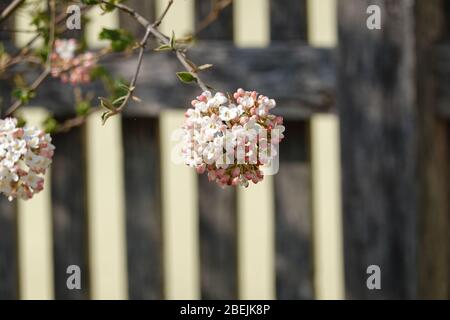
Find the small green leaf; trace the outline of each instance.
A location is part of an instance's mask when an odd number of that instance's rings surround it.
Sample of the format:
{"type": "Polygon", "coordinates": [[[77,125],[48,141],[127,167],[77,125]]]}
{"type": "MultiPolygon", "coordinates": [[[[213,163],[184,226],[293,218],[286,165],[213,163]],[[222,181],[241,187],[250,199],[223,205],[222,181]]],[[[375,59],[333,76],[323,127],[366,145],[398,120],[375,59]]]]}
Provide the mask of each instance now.
{"type": "Polygon", "coordinates": [[[178,72],[176,73],[180,81],[184,82],[185,83],[190,83],[196,81],[196,78],[189,72],[178,72]]]}
{"type": "Polygon", "coordinates": [[[161,51],[168,51],[172,50],[172,47],[169,45],[165,44],[160,46],[159,47],[154,49],[154,51],[160,52],[161,51]]]}
{"type": "Polygon", "coordinates": [[[204,64],[198,67],[197,68],[198,71],[202,71],[210,68],[213,67],[213,64],[204,64]]]}
{"type": "Polygon", "coordinates": [[[103,97],[99,97],[100,102],[102,107],[109,110],[113,111],[115,109],[113,103],[108,99],[103,97]]]}
{"type": "Polygon", "coordinates": [[[113,51],[118,52],[123,51],[134,44],[134,39],[132,35],[128,31],[121,29],[113,29],[103,28],[99,35],[100,40],[111,40],[111,47],[113,51]]]}
{"type": "Polygon", "coordinates": [[[52,133],[56,131],[59,125],[59,124],[56,119],[51,116],[44,120],[43,125],[44,131],[47,133],[52,133]]]}
{"type": "Polygon", "coordinates": [[[76,114],[79,116],[83,116],[87,114],[91,107],[91,104],[86,100],[82,100],[84,101],[80,101],[76,106],[76,114]]]}
{"type": "Polygon", "coordinates": [[[172,35],[170,39],[170,46],[173,50],[175,47],[175,33],[176,32],[172,31],[172,35]]]}

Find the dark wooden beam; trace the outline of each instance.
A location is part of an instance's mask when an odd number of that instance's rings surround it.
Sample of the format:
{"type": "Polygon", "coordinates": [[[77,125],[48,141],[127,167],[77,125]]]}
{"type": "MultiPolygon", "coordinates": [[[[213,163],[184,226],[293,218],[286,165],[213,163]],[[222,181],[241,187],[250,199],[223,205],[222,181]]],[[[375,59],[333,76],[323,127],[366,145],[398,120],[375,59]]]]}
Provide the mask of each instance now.
{"type": "MultiPolygon", "coordinates": [[[[307,46],[276,45],[263,49],[243,49],[231,47],[225,43],[215,42],[205,42],[193,47],[189,53],[192,60],[199,63],[212,63],[215,67],[210,71],[205,71],[202,76],[206,82],[218,90],[232,92],[240,87],[256,90],[276,99],[279,106],[276,112],[291,119],[305,119],[315,112],[333,111],[334,106],[335,84],[334,55],[332,50],[311,48],[307,46]]],[[[181,84],[174,73],[184,70],[172,53],[166,53],[152,53],[145,56],[137,85],[136,95],[142,99],[142,103],[132,103],[126,109],[125,116],[156,116],[162,109],[175,107],[186,108],[193,97],[199,94],[200,90],[197,86],[181,84]]],[[[73,93],[69,85],[58,85],[58,79],[49,79],[53,84],[41,87],[32,105],[44,105],[57,115],[73,112],[73,93]]],[[[135,57],[105,63],[113,72],[126,80],[132,77],[136,63],[135,57]]],[[[99,95],[104,94],[99,83],[85,87],[99,95]]]]}
{"type": "Polygon", "coordinates": [[[343,195],[343,213],[346,291],[347,298],[366,299],[405,299],[417,297],[417,216],[418,212],[417,195],[417,125],[415,19],[415,1],[373,0],[339,0],[338,5],[339,24],[338,103],[341,130],[343,195]],[[366,8],[372,4],[379,5],[382,10],[383,24],[381,30],[369,30],[366,26],[366,8]],[[381,269],[381,290],[369,290],[365,284],[368,276],[366,272],[368,265],[378,265],[381,269]]]}

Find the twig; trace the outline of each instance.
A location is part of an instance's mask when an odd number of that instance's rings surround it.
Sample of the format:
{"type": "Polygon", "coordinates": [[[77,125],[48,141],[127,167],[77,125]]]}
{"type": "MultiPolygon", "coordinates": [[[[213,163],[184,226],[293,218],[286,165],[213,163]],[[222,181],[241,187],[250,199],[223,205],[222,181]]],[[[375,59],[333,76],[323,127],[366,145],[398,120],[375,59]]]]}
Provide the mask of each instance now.
{"type": "Polygon", "coordinates": [[[153,24],[153,25],[155,28],[159,27],[159,26],[173,4],[173,0],[169,0],[169,1],[165,9],[161,15],[153,24]]]}
{"type": "MultiPolygon", "coordinates": [[[[44,70],[35,80],[29,88],[31,92],[32,91],[36,90],[47,77],[50,73],[51,71],[50,67],[47,66],[44,70]]],[[[22,100],[18,99],[8,108],[6,112],[5,117],[11,116],[15,111],[23,105],[23,104],[22,100]]]]}
{"type": "MultiPolygon", "coordinates": [[[[23,56],[23,55],[27,53],[33,44],[41,37],[41,33],[39,32],[35,36],[31,38],[28,42],[13,55],[8,63],[0,69],[0,72],[2,72],[13,65],[20,63],[24,61],[23,56]]],[[[65,22],[68,15],[65,11],[59,15],[56,19],[56,24],[58,25],[63,22],[65,22]]],[[[80,10],[83,11],[87,9],[87,6],[83,5],[80,10]]]]}
{"type": "MultiPolygon", "coordinates": [[[[30,87],[31,92],[32,91],[36,90],[47,77],[51,72],[51,53],[53,49],[55,36],[55,19],[56,7],[55,0],[49,0],[50,10],[50,21],[49,28],[50,26],[49,34],[48,49],[48,53],[44,71],[39,75],[30,87]]],[[[14,112],[23,105],[23,101],[21,99],[17,99],[6,111],[6,116],[10,116],[14,112]]]]}
{"type": "Polygon", "coordinates": [[[106,114],[103,120],[104,122],[110,117],[121,112],[125,107],[132,96],[135,89],[136,84],[142,63],[144,53],[147,42],[150,35],[150,30],[151,29],[147,28],[146,32],[139,44],[141,46],[140,47],[136,69],[133,77],[130,83],[127,94],[122,102],[119,107],[118,107],[106,114]]]}
{"type": "Polygon", "coordinates": [[[214,3],[213,7],[206,17],[198,24],[198,26],[195,31],[195,35],[199,34],[202,31],[206,28],[213,22],[217,19],[221,11],[223,10],[233,2],[233,0],[215,0],[214,3]]]}
{"type": "MultiPolygon", "coordinates": [[[[144,27],[156,38],[163,44],[170,45],[170,38],[163,34],[156,28],[155,23],[151,23],[145,18],[139,14],[133,9],[121,3],[116,3],[112,5],[126,13],[130,15],[139,23],[144,27]]],[[[207,91],[208,89],[205,83],[201,79],[196,71],[190,64],[187,59],[186,54],[182,50],[178,49],[173,49],[178,59],[186,69],[186,70],[192,74],[200,88],[204,91],[207,91]]],[[[102,3],[112,4],[105,0],[102,0],[102,3]]],[[[168,6],[170,6],[172,1],[169,0],[168,6]]]]}
{"type": "Polygon", "coordinates": [[[26,0],[15,0],[5,8],[0,14],[0,24],[3,23],[16,9],[26,0]]]}

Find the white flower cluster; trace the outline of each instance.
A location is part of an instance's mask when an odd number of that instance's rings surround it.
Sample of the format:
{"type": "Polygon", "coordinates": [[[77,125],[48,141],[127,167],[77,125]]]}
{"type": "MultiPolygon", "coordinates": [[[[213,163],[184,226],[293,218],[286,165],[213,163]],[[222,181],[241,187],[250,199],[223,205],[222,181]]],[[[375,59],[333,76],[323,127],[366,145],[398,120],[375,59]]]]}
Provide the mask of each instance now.
{"type": "Polygon", "coordinates": [[[245,91],[239,88],[233,95],[228,97],[223,93],[219,92],[213,95],[207,90],[191,102],[193,107],[187,110],[183,127],[183,145],[182,152],[185,163],[189,166],[196,168],[198,173],[208,172],[209,181],[214,181],[223,187],[239,185],[247,187],[250,181],[257,183],[263,179],[263,173],[261,167],[269,164],[276,155],[275,147],[283,138],[284,127],[282,117],[271,114],[270,110],[276,106],[275,101],[254,91],[245,91]]]}
{"type": "Polygon", "coordinates": [[[54,151],[54,145],[52,144],[50,135],[34,127],[17,128],[17,120],[13,118],[8,118],[4,120],[0,120],[0,192],[7,196],[11,202],[14,198],[29,199],[43,189],[44,181],[43,176],[51,163],[54,151]]]}

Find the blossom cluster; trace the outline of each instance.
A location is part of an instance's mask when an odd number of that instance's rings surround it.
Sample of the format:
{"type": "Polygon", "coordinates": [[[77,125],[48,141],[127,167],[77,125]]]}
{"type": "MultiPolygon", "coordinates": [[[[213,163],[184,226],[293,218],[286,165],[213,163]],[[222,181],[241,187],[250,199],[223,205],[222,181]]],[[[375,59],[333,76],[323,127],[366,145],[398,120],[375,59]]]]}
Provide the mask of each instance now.
{"type": "Polygon", "coordinates": [[[186,111],[182,137],[182,154],[184,162],[190,167],[194,167],[199,174],[207,172],[209,181],[214,181],[222,187],[239,185],[247,188],[250,180],[255,184],[263,180],[264,174],[262,168],[271,164],[271,161],[277,156],[276,147],[283,138],[284,127],[282,117],[276,116],[270,112],[276,105],[275,100],[269,98],[254,91],[246,91],[239,88],[231,97],[219,92],[213,95],[210,91],[206,91],[192,101],[192,107],[186,111]]]}
{"type": "Polygon", "coordinates": [[[51,55],[51,73],[53,77],[58,77],[65,83],[77,84],[88,83],[91,79],[90,74],[96,63],[96,58],[92,52],[88,52],[76,55],[76,51],[78,46],[77,40],[73,39],[57,39],[55,41],[54,50],[51,55]]]}
{"type": "Polygon", "coordinates": [[[15,198],[30,199],[37,193],[43,189],[44,181],[44,175],[47,169],[51,164],[54,151],[54,145],[52,144],[50,135],[34,127],[17,127],[17,120],[13,118],[8,118],[4,120],[0,120],[0,192],[7,196],[10,201],[15,198]]]}

